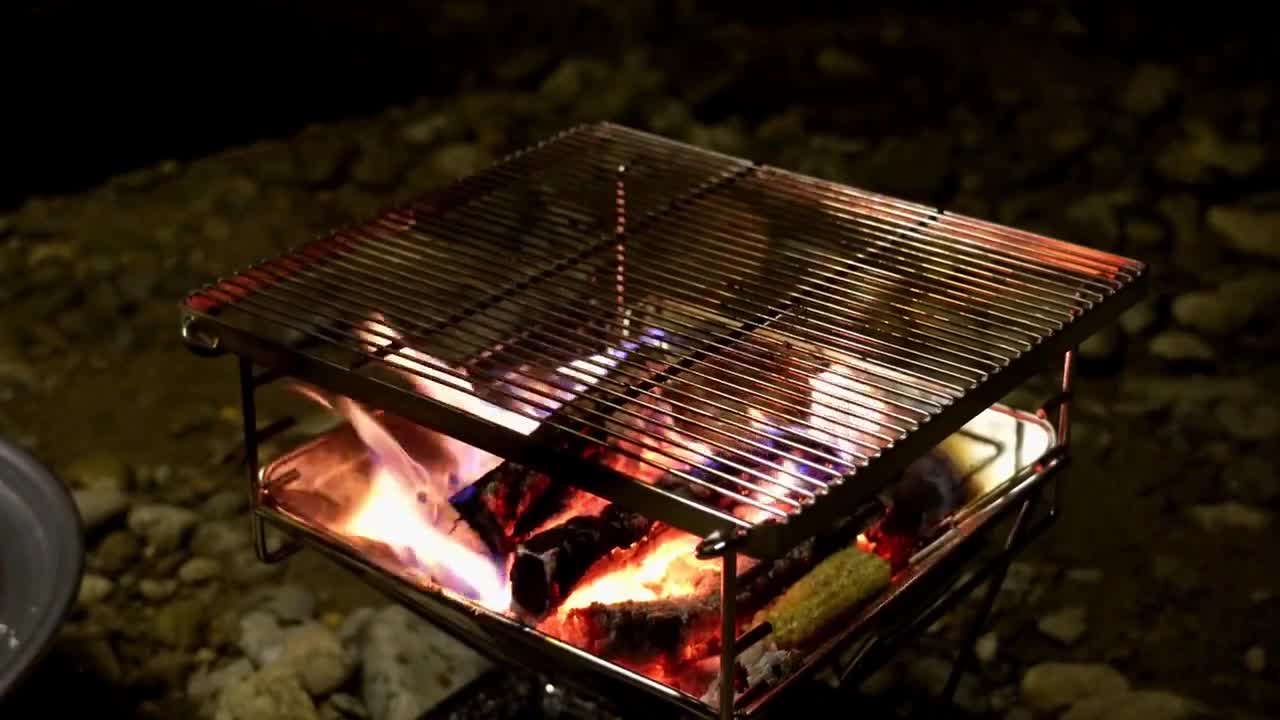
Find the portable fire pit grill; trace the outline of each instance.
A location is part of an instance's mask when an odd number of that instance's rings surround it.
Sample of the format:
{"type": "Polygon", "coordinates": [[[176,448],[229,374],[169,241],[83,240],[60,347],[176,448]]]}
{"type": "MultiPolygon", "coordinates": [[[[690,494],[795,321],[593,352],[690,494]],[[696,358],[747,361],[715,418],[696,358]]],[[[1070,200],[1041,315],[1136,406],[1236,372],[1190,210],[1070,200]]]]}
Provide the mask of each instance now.
{"type": "Polygon", "coordinates": [[[944,695],[950,697],[1011,557],[1057,516],[1057,488],[1048,482],[1066,464],[1074,347],[1137,300],[1146,270],[1140,262],[727,156],[607,123],[574,128],[418,201],[327,236],[194,292],[184,302],[183,338],[195,353],[238,355],[255,540],[260,557],[273,562],[309,542],[486,654],[551,669],[633,709],[651,703],[697,717],[761,716],[821,670],[849,683],[874,669],[905,639],[983,582],[990,581],[944,695]],[[286,377],[349,422],[259,469],[258,445],[289,426],[289,419],[258,425],[255,390],[286,377]],[[996,404],[1003,396],[1061,357],[1062,390],[1035,414],[996,404]],[[268,547],[266,521],[286,531],[286,544],[268,547]]]}

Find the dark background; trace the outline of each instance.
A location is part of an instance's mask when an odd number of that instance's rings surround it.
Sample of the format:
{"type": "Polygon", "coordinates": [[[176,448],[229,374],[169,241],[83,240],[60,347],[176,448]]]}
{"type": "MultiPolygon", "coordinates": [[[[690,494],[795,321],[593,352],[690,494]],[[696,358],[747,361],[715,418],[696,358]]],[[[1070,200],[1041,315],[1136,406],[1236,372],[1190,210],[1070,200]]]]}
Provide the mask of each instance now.
{"type": "MultiPolygon", "coordinates": [[[[796,78],[809,70],[806,36],[815,25],[855,37],[885,13],[859,3],[699,3],[693,24],[675,2],[493,3],[457,2],[134,2],[96,3],[67,1],[6,3],[0,11],[0,54],[5,69],[0,141],[0,207],[11,206],[27,195],[83,188],[107,176],[168,158],[189,159],[230,145],[287,134],[308,123],[367,113],[420,96],[447,96],[464,88],[522,85],[494,75],[494,65],[534,48],[556,54],[596,54],[607,57],[636,42],[654,47],[656,61],[692,81],[725,60],[726,44],[712,36],[747,29],[766,33],[737,44],[752,66],[753,84],[705,97],[693,110],[703,120],[736,113],[750,117],[789,100],[797,105],[816,101],[844,110],[838,116],[844,132],[878,130],[879,107],[862,113],[853,98],[814,97],[824,91],[796,78]],[[777,60],[795,55],[795,66],[777,60]]],[[[905,37],[898,53],[881,53],[871,105],[899,96],[911,77],[934,76],[949,93],[977,98],[987,70],[1000,63],[1025,63],[1031,71],[1067,50],[1074,60],[1101,64],[1162,61],[1201,67],[1227,85],[1267,77],[1278,55],[1260,14],[1245,3],[987,3],[979,13],[956,3],[896,2],[893,16],[928,18],[934,30],[925,37],[905,37]],[[999,23],[1036,5],[1067,7],[1090,31],[1060,47],[1046,47],[1035,33],[1011,33],[999,23]]],[[[922,123],[948,98],[937,95],[920,107],[922,123]]],[[[896,113],[886,131],[914,122],[908,113],[896,113]]],[[[536,72],[523,85],[536,84],[536,72]]]]}

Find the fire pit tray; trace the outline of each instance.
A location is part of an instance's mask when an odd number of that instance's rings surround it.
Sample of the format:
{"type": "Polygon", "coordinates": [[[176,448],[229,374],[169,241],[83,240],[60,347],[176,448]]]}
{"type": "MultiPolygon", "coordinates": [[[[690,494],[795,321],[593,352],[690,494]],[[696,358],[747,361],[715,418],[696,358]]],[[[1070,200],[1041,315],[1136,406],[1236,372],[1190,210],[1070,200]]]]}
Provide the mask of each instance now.
{"type": "Polygon", "coordinates": [[[76,596],[83,568],[83,544],[79,515],[70,495],[61,482],[29,454],[0,439],[0,698],[13,690],[45,652],[76,596]]]}
{"type": "MultiPolygon", "coordinates": [[[[739,701],[744,717],[763,717],[779,705],[771,700],[800,687],[817,671],[834,665],[843,674],[858,672],[863,660],[883,653],[887,644],[928,615],[916,598],[940,605],[948,597],[966,594],[982,575],[961,576],[965,568],[993,568],[990,558],[975,561],[983,547],[981,541],[1007,509],[1014,507],[1060,467],[1055,427],[1037,415],[997,405],[981,413],[948,440],[976,488],[984,490],[953,514],[945,531],[917,553],[910,566],[895,578],[894,585],[803,658],[799,669],[776,685],[749,690],[739,701]],[[840,661],[852,653],[853,660],[840,661]]],[[[499,662],[517,661],[533,669],[556,667],[569,669],[564,678],[615,702],[625,697],[625,707],[649,706],[668,713],[674,705],[690,717],[714,718],[717,711],[694,697],[584,651],[506,615],[491,611],[443,588],[424,586],[371,565],[359,547],[302,512],[293,512],[268,498],[255,509],[265,520],[357,573],[365,580],[499,662]]],[[[332,475],[335,471],[328,445],[341,444],[345,425],[296,448],[261,469],[261,483],[268,495],[320,472],[332,475]]],[[[1034,527],[1023,534],[1020,545],[1033,539],[1043,527],[1034,527]]]]}

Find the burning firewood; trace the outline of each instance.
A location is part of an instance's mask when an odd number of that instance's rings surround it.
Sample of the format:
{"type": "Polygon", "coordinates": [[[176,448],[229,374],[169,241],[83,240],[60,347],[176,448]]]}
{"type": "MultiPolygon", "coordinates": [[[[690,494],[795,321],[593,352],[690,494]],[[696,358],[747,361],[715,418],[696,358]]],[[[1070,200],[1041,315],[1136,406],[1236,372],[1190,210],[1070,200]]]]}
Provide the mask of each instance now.
{"type": "Polygon", "coordinates": [[[505,462],[478,481],[454,495],[449,501],[463,520],[482,537],[495,555],[506,555],[513,551],[517,542],[564,506],[569,490],[564,484],[554,482],[546,475],[514,462],[505,462]]]}
{"type": "Polygon", "coordinates": [[[519,546],[510,574],[514,604],[522,613],[535,618],[542,617],[562,600],[593,564],[615,549],[629,546],[641,540],[651,529],[653,522],[642,515],[611,504],[597,515],[576,516],[559,525],[532,536],[519,546]]]}
{"type": "Polygon", "coordinates": [[[602,657],[629,664],[643,664],[660,660],[672,665],[699,659],[715,654],[719,647],[719,593],[651,601],[606,604],[598,603],[568,611],[562,629],[564,636],[582,648],[602,657]]]}
{"type": "MultiPolygon", "coordinates": [[[[698,579],[699,587],[681,597],[644,602],[596,603],[568,610],[560,627],[566,638],[606,658],[633,663],[644,663],[661,660],[673,663],[699,659],[718,652],[720,603],[718,566],[713,562],[698,579]]],[[[828,556],[851,542],[853,534],[865,524],[866,518],[860,514],[845,519],[829,532],[806,541],[775,561],[756,564],[740,573],[736,609],[742,624],[828,556]]]]}
{"type": "MultiPolygon", "coordinates": [[[[523,540],[517,548],[510,575],[515,608],[527,617],[539,619],[555,608],[597,563],[618,549],[630,547],[647,537],[657,526],[651,519],[615,504],[604,504],[595,496],[579,491],[571,491],[569,505],[576,507],[581,506],[585,511],[559,523],[538,531],[523,540]]],[[[690,485],[675,475],[666,473],[652,482],[654,486],[684,497],[706,500],[707,491],[690,485]]],[[[605,465],[616,466],[618,456],[605,458],[605,465]]]]}

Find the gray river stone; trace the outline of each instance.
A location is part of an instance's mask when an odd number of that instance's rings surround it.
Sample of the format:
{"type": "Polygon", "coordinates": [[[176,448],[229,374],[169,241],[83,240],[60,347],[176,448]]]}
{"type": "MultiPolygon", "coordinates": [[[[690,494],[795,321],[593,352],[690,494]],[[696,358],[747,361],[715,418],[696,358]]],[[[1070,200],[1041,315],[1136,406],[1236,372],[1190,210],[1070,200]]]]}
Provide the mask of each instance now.
{"type": "Polygon", "coordinates": [[[380,611],[370,619],[364,630],[362,687],[365,703],[374,720],[418,720],[431,709],[489,669],[491,663],[449,635],[422,620],[403,607],[391,606],[380,611]]]}
{"type": "Polygon", "coordinates": [[[77,490],[73,492],[73,497],[81,518],[84,527],[87,532],[92,532],[122,514],[129,507],[129,497],[123,492],[117,489],[105,488],[77,490]]]}
{"type": "Polygon", "coordinates": [[[1067,707],[1083,698],[1098,694],[1108,694],[1127,691],[1130,686],[1129,681],[1117,670],[1109,665],[1056,662],[1047,662],[1030,667],[1023,676],[1020,687],[1021,697],[1023,703],[1040,712],[1050,712],[1067,707]]]}

